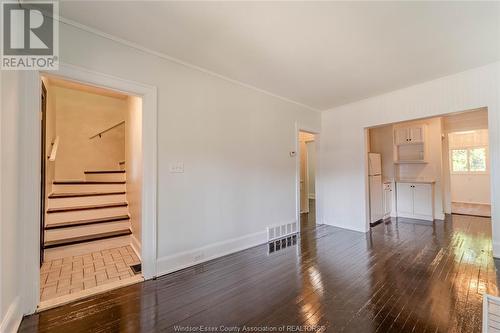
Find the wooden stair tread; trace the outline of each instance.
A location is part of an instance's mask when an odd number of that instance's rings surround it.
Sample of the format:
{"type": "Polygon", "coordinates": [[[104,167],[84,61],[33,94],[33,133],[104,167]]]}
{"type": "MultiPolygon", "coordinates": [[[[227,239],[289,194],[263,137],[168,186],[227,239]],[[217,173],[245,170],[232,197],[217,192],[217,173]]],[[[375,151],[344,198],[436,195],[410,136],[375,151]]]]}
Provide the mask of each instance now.
{"type": "Polygon", "coordinates": [[[73,180],[71,181],[54,181],[53,184],[56,185],[86,185],[105,184],[124,184],[127,182],[125,181],[85,181],[77,180],[73,180]]]}
{"type": "Polygon", "coordinates": [[[99,224],[95,224],[80,226],[75,226],[64,228],[50,229],[45,231],[45,241],[49,242],[53,241],[60,240],[82,236],[89,236],[107,232],[111,232],[123,230],[130,229],[131,225],[130,222],[115,221],[99,224]]]}
{"type": "Polygon", "coordinates": [[[106,217],[102,218],[90,219],[81,220],[69,221],[50,223],[46,224],[45,228],[46,230],[71,227],[101,223],[113,222],[122,221],[126,221],[130,220],[130,215],[119,215],[121,216],[106,217]]]}
{"type": "Polygon", "coordinates": [[[123,229],[92,234],[90,235],[84,235],[66,238],[62,239],[50,240],[44,242],[44,249],[50,248],[86,242],[102,239],[122,236],[131,234],[131,231],[129,227],[123,229]]]}
{"type": "Polygon", "coordinates": [[[91,192],[71,193],[52,193],[49,195],[49,199],[65,198],[78,197],[98,196],[117,195],[122,195],[127,193],[124,191],[116,191],[114,192],[91,192]]]}
{"type": "Polygon", "coordinates": [[[47,211],[48,214],[55,213],[67,212],[85,210],[100,209],[113,208],[120,207],[124,207],[128,206],[128,202],[120,202],[118,203],[114,203],[100,204],[84,206],[61,207],[57,208],[49,208],[47,211]]]}
{"type": "Polygon", "coordinates": [[[127,171],[123,170],[95,170],[91,171],[84,171],[85,174],[107,174],[120,173],[124,173],[127,171]]]}

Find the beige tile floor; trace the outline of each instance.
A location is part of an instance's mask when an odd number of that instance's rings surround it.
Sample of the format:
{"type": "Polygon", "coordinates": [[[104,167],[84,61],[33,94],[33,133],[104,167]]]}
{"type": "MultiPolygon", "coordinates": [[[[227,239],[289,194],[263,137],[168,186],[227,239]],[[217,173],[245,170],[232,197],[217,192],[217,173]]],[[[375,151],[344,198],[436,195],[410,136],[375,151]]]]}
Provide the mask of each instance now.
{"type": "Polygon", "coordinates": [[[40,277],[41,295],[41,301],[77,293],[98,286],[126,279],[135,276],[130,266],[141,262],[130,245],[122,247],[98,251],[86,254],[47,261],[42,264],[40,277]]]}

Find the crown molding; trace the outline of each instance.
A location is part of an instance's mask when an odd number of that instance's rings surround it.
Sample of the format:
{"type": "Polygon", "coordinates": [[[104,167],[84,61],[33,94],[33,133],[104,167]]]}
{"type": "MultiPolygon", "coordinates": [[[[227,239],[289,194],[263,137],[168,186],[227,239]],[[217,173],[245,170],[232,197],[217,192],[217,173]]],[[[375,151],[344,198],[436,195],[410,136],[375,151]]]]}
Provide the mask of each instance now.
{"type": "Polygon", "coordinates": [[[58,21],[60,22],[78,29],[101,37],[127,46],[158,57],[185,67],[202,72],[226,81],[264,94],[307,109],[311,111],[321,112],[321,110],[313,107],[276,94],[249,84],[239,81],[217,73],[202,67],[192,64],[171,56],[167,54],[150,49],[139,44],[101,31],[99,30],[66,18],[59,15],[58,21]]]}

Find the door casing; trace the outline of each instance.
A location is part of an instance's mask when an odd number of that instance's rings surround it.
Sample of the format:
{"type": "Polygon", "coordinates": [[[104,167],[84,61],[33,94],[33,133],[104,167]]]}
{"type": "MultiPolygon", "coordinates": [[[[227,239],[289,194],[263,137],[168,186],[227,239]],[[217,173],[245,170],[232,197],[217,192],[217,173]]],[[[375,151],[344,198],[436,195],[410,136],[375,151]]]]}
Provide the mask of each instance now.
{"type": "Polygon", "coordinates": [[[26,207],[35,208],[21,210],[19,220],[23,222],[22,228],[24,237],[23,265],[25,273],[22,278],[23,289],[22,308],[24,314],[35,313],[40,300],[39,264],[41,252],[40,248],[41,194],[41,164],[40,157],[42,153],[41,146],[41,130],[39,113],[41,109],[41,75],[45,74],[89,85],[97,86],[127,94],[141,97],[143,102],[142,133],[143,169],[142,200],[142,230],[141,249],[142,269],[145,280],[156,277],[157,253],[157,143],[157,87],[151,86],[66,64],[60,62],[58,70],[48,72],[38,71],[26,71],[21,74],[21,79],[25,88],[25,97],[22,107],[21,138],[21,151],[23,152],[20,171],[21,175],[20,191],[23,195],[23,202],[26,207]]]}

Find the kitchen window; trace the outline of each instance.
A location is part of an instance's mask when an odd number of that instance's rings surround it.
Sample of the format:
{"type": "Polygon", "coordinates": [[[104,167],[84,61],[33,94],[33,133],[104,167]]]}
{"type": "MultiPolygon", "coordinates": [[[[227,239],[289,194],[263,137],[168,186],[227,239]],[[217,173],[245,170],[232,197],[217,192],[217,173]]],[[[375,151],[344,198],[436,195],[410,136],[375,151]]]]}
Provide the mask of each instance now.
{"type": "Polygon", "coordinates": [[[450,149],[450,155],[452,170],[453,173],[467,173],[471,174],[484,173],[488,172],[487,167],[488,152],[487,147],[483,146],[484,147],[472,147],[456,149],[450,149]]]}

